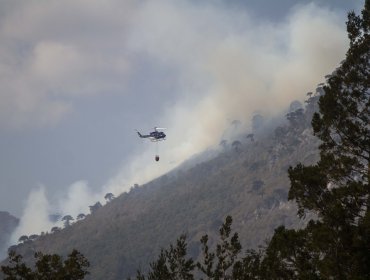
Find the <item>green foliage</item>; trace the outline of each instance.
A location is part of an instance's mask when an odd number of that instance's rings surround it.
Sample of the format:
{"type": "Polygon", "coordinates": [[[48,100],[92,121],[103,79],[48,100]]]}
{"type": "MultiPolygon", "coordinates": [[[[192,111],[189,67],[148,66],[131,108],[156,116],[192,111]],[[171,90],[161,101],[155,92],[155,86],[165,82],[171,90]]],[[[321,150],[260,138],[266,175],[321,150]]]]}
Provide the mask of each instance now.
{"type": "Polygon", "coordinates": [[[230,273],[239,253],[240,253],[242,247],[239,241],[238,233],[234,233],[231,237],[231,228],[232,220],[231,216],[227,216],[225,222],[222,226],[219,231],[220,235],[220,243],[216,245],[216,249],[215,252],[210,252],[208,244],[208,236],[204,235],[201,239],[203,258],[204,258],[202,262],[198,262],[197,265],[198,269],[204,273],[209,279],[232,279],[231,277],[232,273],[230,273]]]}
{"type": "Polygon", "coordinates": [[[33,269],[27,266],[22,260],[22,256],[17,254],[13,251],[9,252],[9,265],[5,266],[1,266],[1,270],[5,276],[4,280],[15,280],[19,279],[30,280],[46,280],[50,279],[57,280],[75,280],[84,279],[89,272],[87,270],[89,263],[83,255],[76,250],[73,251],[63,263],[62,257],[56,254],[51,255],[38,252],[34,256],[36,260],[35,265],[33,269]]]}
{"type": "Polygon", "coordinates": [[[315,254],[307,237],[304,230],[299,230],[287,229],[283,226],[281,226],[276,229],[273,237],[267,247],[264,258],[261,264],[261,271],[270,279],[318,279],[317,270],[315,269],[315,265],[318,258],[318,254],[315,254]]]}
{"type": "Polygon", "coordinates": [[[362,217],[362,212],[369,207],[368,197],[370,140],[370,131],[369,127],[370,119],[370,36],[369,32],[370,24],[368,16],[369,1],[366,1],[363,19],[351,12],[347,23],[350,41],[350,47],[346,59],[335,73],[329,78],[328,83],[324,88],[325,94],[320,97],[319,102],[320,113],[315,113],[312,120],[313,131],[322,141],[320,148],[320,160],[317,165],[307,167],[299,165],[289,170],[289,174],[291,181],[290,199],[296,199],[302,216],[304,209],[317,211],[320,217],[327,221],[342,218],[348,223],[357,224],[362,217]]]}
{"type": "Polygon", "coordinates": [[[259,261],[259,256],[251,253],[241,261],[236,262],[238,255],[241,250],[241,245],[239,241],[237,233],[231,234],[232,217],[228,216],[219,231],[220,237],[220,243],[217,244],[215,251],[210,251],[208,244],[208,235],[204,235],[201,239],[203,260],[195,264],[192,258],[186,258],[187,250],[186,235],[181,235],[174,247],[171,243],[169,250],[162,249],[157,260],[150,264],[150,270],[148,273],[148,278],[139,270],[136,277],[137,280],[143,280],[147,279],[152,280],[167,279],[190,280],[195,279],[194,272],[196,266],[201,274],[205,274],[208,279],[213,279],[217,280],[224,279],[244,279],[240,275],[247,275],[243,265],[247,263],[254,268],[259,261]]]}
{"type": "Polygon", "coordinates": [[[9,266],[1,266],[1,270],[5,276],[5,280],[30,279],[34,279],[32,269],[26,266],[26,264],[22,262],[22,257],[21,255],[17,255],[14,251],[10,251],[8,256],[9,258],[9,266]]]}
{"type": "MultiPolygon", "coordinates": [[[[147,279],[151,280],[160,279],[186,280],[190,280],[194,279],[192,272],[195,266],[194,261],[190,258],[186,259],[187,251],[186,235],[181,235],[177,241],[175,247],[171,244],[169,249],[167,250],[162,249],[158,258],[158,259],[150,264],[150,270],[147,279]]],[[[139,269],[137,276],[137,280],[145,280],[146,278],[139,269]]]]}
{"type": "Polygon", "coordinates": [[[244,257],[233,265],[232,275],[231,279],[236,280],[243,280],[248,279],[252,280],[257,279],[261,279],[262,274],[263,276],[263,271],[261,271],[261,264],[262,252],[257,252],[254,250],[247,250],[244,257]]]}
{"type": "Polygon", "coordinates": [[[64,266],[65,276],[63,276],[67,279],[83,279],[88,273],[87,269],[90,265],[88,261],[81,253],[76,250],[73,250],[72,252],[64,262],[64,266]]]}
{"type": "Polygon", "coordinates": [[[321,96],[319,102],[320,114],[316,113],[313,118],[312,124],[316,135],[323,141],[320,147],[321,151],[321,160],[324,168],[329,171],[328,177],[333,180],[338,184],[346,184],[351,181],[356,181],[360,178],[368,182],[369,171],[370,133],[369,129],[370,117],[370,95],[369,91],[370,85],[370,76],[369,72],[370,64],[370,23],[368,15],[370,5],[368,0],[367,0],[363,12],[363,17],[358,16],[351,12],[348,17],[347,28],[350,41],[350,48],[347,53],[346,59],[329,80],[327,86],[324,87],[325,94],[321,96]]]}
{"type": "Polygon", "coordinates": [[[362,18],[350,12],[347,23],[350,46],[346,59],[339,68],[329,79],[319,100],[319,112],[313,115],[312,124],[315,134],[323,142],[320,146],[320,160],[316,165],[308,166],[298,165],[288,170],[291,183],[289,199],[295,199],[299,207],[298,214],[303,217],[306,212],[314,211],[320,220],[310,222],[304,230],[288,230],[282,227],[277,229],[267,248],[262,267],[270,273],[271,279],[369,279],[370,275],[369,265],[370,261],[369,238],[370,192],[369,188],[370,116],[370,26],[369,15],[370,1],[366,0],[362,18]]]}

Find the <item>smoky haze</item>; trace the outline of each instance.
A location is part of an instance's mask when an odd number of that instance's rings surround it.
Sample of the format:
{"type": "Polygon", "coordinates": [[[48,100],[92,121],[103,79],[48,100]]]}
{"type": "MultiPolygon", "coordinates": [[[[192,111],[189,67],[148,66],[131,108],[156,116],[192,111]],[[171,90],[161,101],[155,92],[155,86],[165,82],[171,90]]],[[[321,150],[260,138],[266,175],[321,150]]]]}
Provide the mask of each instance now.
{"type": "MultiPolygon", "coordinates": [[[[251,117],[255,111],[272,118],[296,99],[303,101],[306,92],[314,90],[316,84],[324,81],[324,76],[332,72],[344,57],[348,44],[345,29],[345,12],[310,3],[288,8],[289,12],[277,21],[256,17],[256,13],[243,4],[243,9],[222,1],[209,2],[179,1],[112,1],[103,5],[98,1],[50,1],[41,5],[38,1],[18,2],[4,2],[9,13],[0,13],[0,35],[6,43],[0,46],[0,80],[2,87],[0,94],[0,123],[2,132],[20,136],[31,131],[38,135],[45,135],[45,129],[64,142],[63,150],[71,150],[70,159],[60,166],[68,170],[69,165],[74,166],[74,178],[58,190],[46,179],[47,167],[43,165],[45,175],[36,178],[41,184],[30,183],[30,187],[22,192],[30,195],[24,201],[20,225],[14,234],[10,243],[15,243],[20,235],[49,231],[53,225],[48,218],[49,214],[71,215],[75,218],[80,213],[87,213],[90,205],[103,198],[108,191],[117,195],[128,190],[134,184],[142,184],[170,170],[191,156],[219,143],[231,120],[240,120],[245,130],[249,129],[251,117]],[[94,187],[89,187],[88,176],[78,175],[78,163],[96,162],[98,167],[104,165],[104,156],[117,157],[105,182],[94,187]],[[134,128],[141,129],[145,134],[155,126],[166,127],[167,140],[157,145],[135,137],[134,128]],[[87,138],[77,148],[79,129],[86,131],[86,127],[91,127],[93,137],[87,138]],[[99,144],[81,155],[77,152],[95,141],[99,144]],[[86,110],[91,103],[103,105],[95,112],[86,110]],[[125,142],[125,154],[117,152],[125,142]],[[160,162],[154,162],[154,154],[160,154],[160,162]],[[87,160],[80,162],[79,155],[87,160]],[[122,108],[115,107],[118,102],[122,108]]],[[[36,145],[38,152],[45,153],[45,146],[36,145]]],[[[54,176],[63,176],[63,169],[57,169],[54,176]]],[[[17,163],[12,171],[17,174],[17,163]]],[[[42,166],[36,158],[34,164],[42,166]]]]}
{"type": "MultiPolygon", "coordinates": [[[[323,77],[334,69],[343,58],[347,47],[347,42],[341,19],[335,13],[320,9],[315,4],[298,7],[281,24],[273,25],[267,22],[257,22],[245,11],[233,10],[226,14],[219,7],[209,6],[203,7],[163,2],[160,4],[149,4],[141,11],[139,24],[134,27],[129,46],[138,51],[154,57],[162,63],[170,63],[178,73],[178,78],[181,82],[180,95],[175,104],[166,110],[160,123],[168,126],[168,140],[162,144],[161,156],[164,160],[158,168],[146,163],[152,159],[148,155],[153,147],[134,160],[127,174],[124,170],[117,176],[121,178],[130,178],[133,173],[136,182],[142,183],[170,169],[168,161],[179,163],[191,155],[219,143],[222,134],[231,120],[238,119],[248,127],[252,114],[257,110],[270,117],[279,112],[295,99],[303,101],[306,92],[310,91],[319,83],[323,81],[323,77]]],[[[123,179],[122,183],[115,181],[109,185],[120,188],[128,184],[123,179]]]]}

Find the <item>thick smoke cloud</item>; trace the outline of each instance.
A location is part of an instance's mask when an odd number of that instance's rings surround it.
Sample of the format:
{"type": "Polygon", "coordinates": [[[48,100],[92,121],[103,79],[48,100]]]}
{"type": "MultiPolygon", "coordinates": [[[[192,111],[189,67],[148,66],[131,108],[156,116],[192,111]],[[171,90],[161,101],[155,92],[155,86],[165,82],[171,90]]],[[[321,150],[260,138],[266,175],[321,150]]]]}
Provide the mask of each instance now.
{"type": "Polygon", "coordinates": [[[45,193],[45,189],[42,185],[37,189],[32,190],[25,205],[25,209],[22,216],[20,220],[20,224],[15,231],[11,239],[11,243],[16,243],[19,237],[23,235],[40,234],[41,232],[49,230],[52,224],[49,220],[48,214],[51,209],[45,193]]]}
{"type": "Polygon", "coordinates": [[[163,63],[171,64],[178,71],[181,82],[180,97],[175,105],[166,110],[161,123],[169,126],[168,139],[161,149],[161,155],[164,159],[159,168],[147,163],[151,159],[147,154],[153,154],[153,146],[141,156],[134,159],[130,167],[126,166],[109,186],[117,190],[127,185],[127,178],[133,178],[131,181],[144,182],[170,169],[173,162],[178,163],[190,156],[218,143],[229,120],[238,119],[248,126],[252,115],[257,110],[267,116],[272,116],[280,111],[295,99],[303,101],[306,92],[310,91],[330,73],[343,58],[347,47],[346,35],[343,29],[342,19],[332,12],[319,8],[313,4],[297,7],[285,21],[276,25],[257,21],[249,16],[245,11],[225,11],[216,6],[196,6],[170,3],[163,0],[160,5],[148,4],[139,16],[142,20],[133,29],[130,46],[137,51],[151,55],[163,63]]]}
{"type": "Polygon", "coordinates": [[[294,99],[303,100],[306,92],[311,91],[323,78],[335,68],[344,57],[347,46],[346,34],[343,25],[343,19],[333,12],[313,4],[296,7],[289,16],[279,23],[271,23],[253,18],[247,11],[230,8],[223,4],[195,3],[188,1],[161,1],[111,1],[111,8],[96,1],[60,2],[55,1],[41,5],[31,2],[10,17],[3,20],[6,24],[0,29],[0,33],[8,39],[9,45],[3,46],[0,52],[0,81],[6,89],[0,93],[0,122],[7,119],[6,125],[20,127],[30,125],[55,124],[72,110],[74,98],[86,98],[109,91],[115,92],[122,90],[129,79],[141,80],[146,78],[135,72],[139,64],[147,64],[171,72],[171,81],[163,74],[163,84],[170,84],[175,97],[170,101],[165,99],[159,104],[156,122],[148,124],[148,130],[157,125],[167,127],[168,140],[158,145],[143,141],[141,151],[124,160],[116,175],[107,182],[98,193],[91,191],[86,182],[78,182],[71,185],[55,207],[50,206],[42,188],[31,193],[18,229],[14,235],[13,241],[23,234],[29,234],[50,230],[52,225],[48,220],[48,215],[56,212],[76,216],[98,200],[102,201],[105,193],[112,192],[116,195],[128,190],[135,183],[141,184],[168,171],[192,155],[218,144],[231,119],[239,119],[247,129],[252,115],[257,110],[267,116],[272,116],[284,108],[294,99]],[[21,23],[13,25],[19,18],[30,23],[28,29],[21,23]],[[29,43],[21,46],[15,42],[21,37],[29,43]],[[17,45],[19,56],[10,55],[13,51],[13,44],[17,45]],[[157,152],[161,158],[159,163],[154,162],[154,156],[157,152]]]}

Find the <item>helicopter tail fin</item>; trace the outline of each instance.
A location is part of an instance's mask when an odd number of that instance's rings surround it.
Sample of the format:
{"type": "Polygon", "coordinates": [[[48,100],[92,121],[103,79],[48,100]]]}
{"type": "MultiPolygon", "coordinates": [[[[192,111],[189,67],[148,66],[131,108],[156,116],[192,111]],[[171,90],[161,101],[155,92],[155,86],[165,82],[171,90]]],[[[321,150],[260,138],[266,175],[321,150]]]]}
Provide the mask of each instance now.
{"type": "Polygon", "coordinates": [[[143,138],[143,135],[138,131],[136,131],[140,138],[143,138]]]}

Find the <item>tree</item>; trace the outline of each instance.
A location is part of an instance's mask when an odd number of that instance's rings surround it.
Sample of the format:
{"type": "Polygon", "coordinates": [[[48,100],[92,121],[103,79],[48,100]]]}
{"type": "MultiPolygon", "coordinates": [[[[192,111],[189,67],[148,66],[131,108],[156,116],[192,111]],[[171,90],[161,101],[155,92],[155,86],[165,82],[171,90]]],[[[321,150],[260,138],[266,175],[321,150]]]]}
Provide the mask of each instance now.
{"type": "Polygon", "coordinates": [[[29,240],[33,241],[34,240],[35,240],[40,236],[36,234],[33,234],[29,236],[29,240]]]}
{"type": "Polygon", "coordinates": [[[89,206],[89,207],[91,214],[95,213],[98,209],[102,207],[101,203],[99,201],[94,204],[95,205],[89,206]]]}
{"type": "Polygon", "coordinates": [[[24,280],[31,280],[36,279],[34,278],[32,269],[27,266],[26,265],[26,264],[22,262],[23,257],[21,255],[17,255],[14,251],[10,251],[8,255],[9,262],[9,266],[1,266],[1,270],[5,277],[4,280],[15,280],[19,279],[24,280]]]}
{"type": "Polygon", "coordinates": [[[292,185],[289,195],[291,199],[296,199],[302,215],[304,209],[317,211],[321,217],[329,218],[329,211],[336,220],[336,216],[332,211],[335,207],[339,212],[342,208],[349,216],[350,222],[357,224],[359,217],[364,217],[360,213],[369,206],[368,196],[370,139],[370,130],[369,126],[370,120],[370,77],[369,73],[370,69],[370,24],[369,16],[370,2],[367,0],[363,12],[363,17],[356,16],[353,12],[349,13],[347,27],[350,40],[350,48],[347,53],[346,59],[333,75],[329,79],[327,84],[324,88],[325,94],[320,97],[319,102],[320,113],[315,113],[312,120],[314,134],[319,137],[322,142],[320,146],[320,161],[314,166],[305,167],[301,165],[289,170],[292,185]]]}
{"type": "Polygon", "coordinates": [[[193,261],[191,258],[187,259],[186,257],[187,253],[187,249],[186,236],[182,234],[176,243],[176,247],[171,245],[169,250],[166,254],[168,261],[171,274],[171,279],[185,279],[189,280],[194,279],[193,275],[191,273],[195,266],[193,261]]]}
{"type": "Polygon", "coordinates": [[[18,242],[20,242],[24,243],[29,240],[29,237],[26,235],[22,235],[18,240],[18,242]]]}
{"type": "Polygon", "coordinates": [[[104,196],[104,200],[105,198],[107,202],[110,202],[116,197],[112,194],[114,193],[108,193],[104,196]]]}
{"type": "Polygon", "coordinates": [[[48,255],[50,254],[43,254],[39,252],[35,253],[35,266],[32,268],[28,267],[22,260],[22,256],[17,254],[13,251],[9,252],[9,265],[1,266],[1,270],[5,277],[4,280],[14,280],[18,279],[31,280],[46,279],[75,280],[84,279],[89,272],[86,270],[89,266],[89,262],[81,253],[74,249],[64,262],[62,257],[56,254],[48,255]]]}
{"type": "MultiPolygon", "coordinates": [[[[158,258],[158,259],[150,264],[150,270],[148,274],[148,280],[161,279],[186,280],[190,280],[194,279],[192,272],[195,266],[194,261],[190,258],[186,257],[187,253],[187,249],[186,236],[182,235],[177,239],[176,246],[174,246],[171,244],[169,249],[162,249],[158,258]]],[[[139,270],[137,274],[137,280],[146,280],[145,275],[139,270]]]]}
{"type": "Polygon", "coordinates": [[[79,215],[78,213],[77,220],[81,220],[85,218],[87,216],[85,214],[81,213],[79,215]]]}
{"type": "Polygon", "coordinates": [[[319,162],[311,167],[300,164],[293,168],[288,168],[291,185],[288,199],[297,201],[299,214],[302,218],[307,212],[312,211],[318,216],[318,220],[310,221],[306,228],[298,231],[279,228],[275,233],[266,251],[266,255],[263,265],[270,270],[274,278],[305,279],[370,279],[370,237],[370,191],[369,187],[370,117],[370,0],[366,0],[364,9],[361,17],[352,12],[348,15],[347,29],[350,42],[350,47],[342,64],[328,79],[319,98],[319,112],[313,115],[312,122],[314,133],[321,141],[319,162]]]}
{"type": "Polygon", "coordinates": [[[204,235],[201,239],[203,258],[203,262],[197,262],[197,266],[199,270],[205,274],[209,279],[232,279],[232,268],[242,248],[239,239],[237,232],[231,236],[231,230],[232,220],[231,216],[227,216],[224,223],[221,227],[219,231],[220,235],[220,243],[216,245],[216,252],[210,252],[208,244],[208,235],[204,235]]]}
{"type": "Polygon", "coordinates": [[[265,278],[272,279],[320,279],[319,274],[316,268],[319,256],[315,250],[309,245],[313,244],[310,242],[305,230],[286,229],[283,225],[276,229],[273,237],[269,243],[264,254],[264,256],[260,263],[260,268],[261,276],[265,278]]]}
{"type": "Polygon", "coordinates": [[[62,231],[60,230],[62,229],[56,226],[55,226],[51,228],[51,233],[54,233],[62,231]]]}
{"type": "Polygon", "coordinates": [[[182,235],[177,239],[176,246],[170,245],[169,249],[162,249],[157,260],[151,263],[147,278],[139,269],[136,276],[136,280],[158,280],[156,279],[190,280],[195,279],[194,273],[194,269],[198,268],[199,272],[195,275],[205,274],[210,279],[221,280],[234,279],[241,280],[247,273],[243,267],[243,263],[249,263],[254,270],[253,273],[257,271],[257,263],[252,263],[252,259],[254,260],[257,253],[251,256],[252,249],[243,261],[237,261],[237,257],[241,251],[241,246],[237,233],[231,234],[231,230],[232,220],[231,216],[227,216],[219,231],[220,235],[220,243],[216,244],[215,251],[211,252],[208,243],[208,235],[204,235],[201,239],[202,249],[202,255],[203,259],[195,264],[192,258],[187,257],[187,249],[186,236],[182,235]]]}
{"type": "Polygon", "coordinates": [[[351,12],[348,17],[347,28],[350,41],[350,47],[345,60],[335,73],[328,81],[328,85],[324,87],[325,95],[321,96],[319,102],[320,114],[315,113],[312,123],[315,134],[324,142],[321,146],[321,154],[322,162],[332,162],[330,178],[336,182],[345,184],[351,181],[356,181],[358,176],[369,181],[369,170],[370,134],[369,130],[370,116],[370,96],[369,91],[370,83],[369,66],[370,55],[369,46],[370,44],[369,1],[366,0],[362,18],[351,12]]]}
{"type": "Polygon", "coordinates": [[[66,227],[70,226],[70,221],[74,220],[72,216],[70,215],[65,215],[62,219],[63,222],[64,220],[64,227],[66,227]]]}
{"type": "Polygon", "coordinates": [[[232,277],[231,279],[235,280],[256,279],[268,279],[268,277],[262,278],[261,277],[262,274],[263,276],[263,271],[261,271],[261,265],[262,253],[261,251],[257,252],[254,250],[247,250],[245,256],[234,264],[232,272],[232,277]]]}
{"type": "Polygon", "coordinates": [[[90,265],[88,260],[78,251],[74,249],[68,257],[64,262],[64,266],[65,276],[68,279],[84,279],[85,276],[89,274],[90,273],[86,270],[89,266],[90,265]]]}

